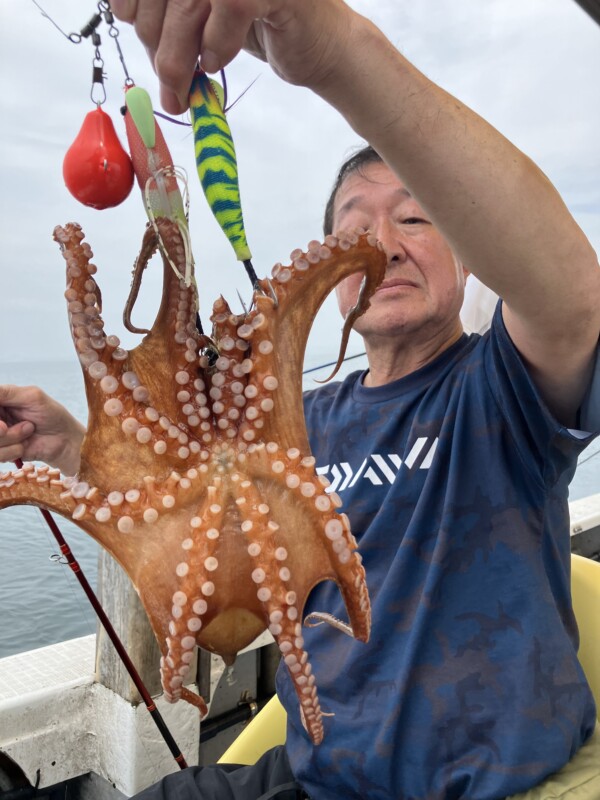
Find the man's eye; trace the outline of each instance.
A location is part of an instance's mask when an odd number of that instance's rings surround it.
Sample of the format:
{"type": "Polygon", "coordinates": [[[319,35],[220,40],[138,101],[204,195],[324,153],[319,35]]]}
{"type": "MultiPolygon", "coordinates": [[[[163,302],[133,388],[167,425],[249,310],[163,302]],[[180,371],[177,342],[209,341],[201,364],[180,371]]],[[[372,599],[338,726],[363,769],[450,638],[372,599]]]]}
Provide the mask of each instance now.
{"type": "Polygon", "coordinates": [[[417,224],[426,224],[426,220],[425,220],[421,218],[414,217],[410,217],[403,220],[403,224],[408,224],[412,225],[417,224]]]}

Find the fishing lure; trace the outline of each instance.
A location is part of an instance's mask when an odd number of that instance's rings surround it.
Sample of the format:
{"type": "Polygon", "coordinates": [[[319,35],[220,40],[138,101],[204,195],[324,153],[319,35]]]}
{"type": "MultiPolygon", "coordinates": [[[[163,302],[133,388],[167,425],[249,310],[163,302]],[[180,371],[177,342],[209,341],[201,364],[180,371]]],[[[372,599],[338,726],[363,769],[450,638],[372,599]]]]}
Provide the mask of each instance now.
{"type": "Polygon", "coordinates": [[[243,264],[255,288],[259,283],[251,262],[252,256],[247,242],[241,206],[236,155],[230,128],[225,115],[223,89],[217,82],[209,78],[203,70],[197,70],[194,75],[189,97],[194,137],[196,162],[200,181],[212,212],[233,248],[236,256],[243,264]]]}
{"type": "Polygon", "coordinates": [[[184,172],[174,167],[170,153],[162,133],[155,119],[150,98],[145,90],[135,85],[126,90],[125,126],[135,174],[142,192],[148,216],[160,241],[160,235],[156,222],[157,218],[166,217],[177,225],[182,237],[185,253],[185,274],[182,274],[161,243],[161,249],[178,277],[189,286],[193,278],[193,260],[187,214],[187,180],[184,172]],[[180,190],[178,180],[184,187],[184,197],[180,190]]]}

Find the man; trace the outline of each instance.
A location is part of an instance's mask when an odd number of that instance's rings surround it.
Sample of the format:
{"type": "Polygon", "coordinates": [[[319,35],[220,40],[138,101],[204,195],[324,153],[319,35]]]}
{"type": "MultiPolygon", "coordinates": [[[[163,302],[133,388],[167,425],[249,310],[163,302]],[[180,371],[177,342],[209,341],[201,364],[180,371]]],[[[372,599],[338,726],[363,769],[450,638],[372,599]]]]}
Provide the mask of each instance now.
{"type": "MultiPolygon", "coordinates": [[[[325,742],[314,748],[305,735],[287,674],[279,671],[277,690],[289,716],[287,748],[270,754],[256,767],[232,772],[216,767],[171,776],[139,797],[266,797],[293,779],[313,798],[394,798],[494,800],[532,789],[568,763],[562,785],[591,799],[600,793],[600,772],[584,767],[598,747],[593,702],[576,657],[577,635],[570,604],[567,487],[579,453],[592,437],[585,414],[600,326],[600,269],[594,252],[545,176],[501,135],[412,67],[373,25],[339,0],[222,0],[156,3],[113,2],[116,15],[132,22],[154,58],[167,111],[182,111],[196,55],[210,71],[226,65],[244,45],[269,62],[284,79],[313,89],[343,114],[355,131],[373,145],[343,168],[328,207],[326,229],[369,227],[381,241],[389,260],[385,280],[356,326],[365,342],[370,369],[306,396],[306,418],[317,463],[323,473],[344,462],[354,475],[341,494],[363,557],[373,604],[372,640],[366,646],[324,626],[305,630],[324,710],[336,715],[325,721],[325,742]],[[485,338],[463,336],[458,316],[467,268],[504,299],[485,338]]],[[[343,614],[337,589],[324,583],[311,594],[307,609],[343,614]]],[[[15,458],[27,444],[22,421],[0,436],[0,457],[15,458]]],[[[351,276],[337,290],[342,314],[354,304],[360,279],[351,276]]]]}

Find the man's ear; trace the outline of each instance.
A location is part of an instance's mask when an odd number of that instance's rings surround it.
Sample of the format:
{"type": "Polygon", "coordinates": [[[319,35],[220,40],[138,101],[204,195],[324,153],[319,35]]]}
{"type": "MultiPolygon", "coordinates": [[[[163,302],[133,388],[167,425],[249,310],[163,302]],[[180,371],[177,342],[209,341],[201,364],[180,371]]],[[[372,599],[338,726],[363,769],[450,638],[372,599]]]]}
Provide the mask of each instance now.
{"type": "Polygon", "coordinates": [[[456,266],[462,270],[463,274],[464,281],[465,285],[468,277],[471,273],[464,265],[452,250],[452,255],[456,266]]]}

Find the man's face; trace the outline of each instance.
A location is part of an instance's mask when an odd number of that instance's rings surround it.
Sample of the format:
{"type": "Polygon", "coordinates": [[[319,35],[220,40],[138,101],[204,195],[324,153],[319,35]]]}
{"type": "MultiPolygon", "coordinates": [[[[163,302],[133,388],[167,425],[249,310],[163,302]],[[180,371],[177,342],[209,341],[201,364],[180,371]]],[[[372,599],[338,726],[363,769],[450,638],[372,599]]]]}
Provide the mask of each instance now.
{"type": "MultiPolygon", "coordinates": [[[[367,339],[371,336],[394,336],[421,331],[424,337],[436,336],[445,329],[455,331],[463,296],[465,272],[448,245],[416,201],[386,165],[378,162],[366,165],[361,171],[350,174],[342,184],[335,199],[333,214],[333,231],[362,227],[371,231],[381,242],[389,259],[384,281],[371,299],[371,306],[355,325],[356,330],[367,339]]],[[[343,316],[355,305],[363,275],[359,273],[346,278],[336,289],[340,310],[343,316]]]]}

